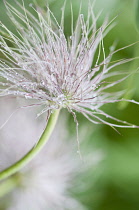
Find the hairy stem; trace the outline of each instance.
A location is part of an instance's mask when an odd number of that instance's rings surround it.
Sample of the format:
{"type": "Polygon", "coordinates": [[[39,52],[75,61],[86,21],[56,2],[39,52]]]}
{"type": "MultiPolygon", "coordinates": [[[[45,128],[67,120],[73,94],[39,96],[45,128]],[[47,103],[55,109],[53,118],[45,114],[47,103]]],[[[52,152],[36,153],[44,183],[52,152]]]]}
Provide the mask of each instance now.
{"type": "Polygon", "coordinates": [[[59,114],[59,110],[55,110],[51,115],[49,119],[45,129],[36,145],[23,157],[21,159],[11,166],[0,172],[0,180],[2,180],[12,175],[20,170],[32,160],[40,151],[44,146],[48,140],[54,128],[59,114]]]}

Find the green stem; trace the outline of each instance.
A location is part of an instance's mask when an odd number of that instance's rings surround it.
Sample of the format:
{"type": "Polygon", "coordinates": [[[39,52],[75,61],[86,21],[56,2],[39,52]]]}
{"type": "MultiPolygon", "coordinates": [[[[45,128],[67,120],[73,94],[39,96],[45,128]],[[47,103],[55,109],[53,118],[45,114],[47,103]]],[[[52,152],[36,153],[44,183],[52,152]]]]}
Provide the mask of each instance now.
{"type": "Polygon", "coordinates": [[[37,144],[22,158],[14,164],[11,166],[0,172],[0,180],[2,180],[12,175],[17,172],[30,162],[39,152],[44,146],[48,140],[54,128],[59,114],[59,110],[55,110],[51,115],[49,119],[46,127],[37,144]]]}
{"type": "Polygon", "coordinates": [[[17,185],[17,181],[16,181],[15,177],[11,176],[10,178],[5,181],[1,183],[0,184],[0,199],[2,197],[13,190],[17,185]]]}

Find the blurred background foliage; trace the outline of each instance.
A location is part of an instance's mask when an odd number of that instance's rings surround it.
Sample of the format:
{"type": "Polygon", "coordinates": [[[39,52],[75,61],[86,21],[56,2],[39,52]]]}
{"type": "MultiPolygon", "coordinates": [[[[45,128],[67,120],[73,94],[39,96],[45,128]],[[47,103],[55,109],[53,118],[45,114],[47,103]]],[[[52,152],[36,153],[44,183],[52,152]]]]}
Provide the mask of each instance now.
{"type": "MultiPolygon", "coordinates": [[[[101,149],[105,154],[105,160],[96,170],[88,173],[83,179],[85,183],[89,186],[88,190],[75,195],[82,203],[86,205],[88,210],[139,210],[139,129],[118,129],[121,135],[111,128],[105,125],[93,125],[81,116],[78,114],[79,126],[79,134],[84,128],[86,135],[84,141],[87,143],[89,148],[93,150],[95,148],[101,149]]],[[[117,49],[131,44],[139,40],[139,1],[129,0],[97,0],[94,8],[96,13],[102,10],[102,13],[98,21],[98,25],[100,25],[108,14],[111,19],[116,17],[115,21],[117,24],[110,32],[105,39],[104,42],[106,53],[108,52],[110,47],[116,39],[117,43],[117,49]]],[[[139,107],[135,104],[123,103],[111,104],[104,107],[109,113],[118,118],[123,119],[135,124],[139,125],[139,107]]],[[[139,77],[138,72],[126,80],[121,86],[122,89],[127,89],[128,94],[125,95],[126,98],[132,98],[139,101],[139,96],[138,92],[139,86],[139,77]]],[[[114,56],[113,60],[139,56],[139,44],[134,45],[121,51],[120,51],[114,56]]],[[[58,20],[60,20],[61,8],[63,4],[64,0],[51,0],[47,2],[58,20]]],[[[14,32],[14,28],[7,17],[6,10],[2,0],[0,2],[0,20],[5,24],[14,32]]],[[[65,33],[69,35],[70,33],[70,1],[67,0],[67,3],[65,11],[65,33]]],[[[132,62],[118,67],[117,70],[121,71],[125,70],[131,72],[139,67],[139,60],[133,60],[132,62]]],[[[46,0],[24,0],[25,4],[28,9],[30,3],[38,5],[45,9],[46,0]]],[[[71,0],[74,12],[76,18],[79,10],[80,0],[71,0]]],[[[71,116],[69,114],[69,132],[70,130],[73,136],[75,132],[75,125],[71,116]]],[[[88,6],[87,1],[82,0],[82,11],[86,15],[88,6]]],[[[15,5],[14,1],[7,1],[15,5]]],[[[83,146],[86,145],[83,141],[83,146]]]]}

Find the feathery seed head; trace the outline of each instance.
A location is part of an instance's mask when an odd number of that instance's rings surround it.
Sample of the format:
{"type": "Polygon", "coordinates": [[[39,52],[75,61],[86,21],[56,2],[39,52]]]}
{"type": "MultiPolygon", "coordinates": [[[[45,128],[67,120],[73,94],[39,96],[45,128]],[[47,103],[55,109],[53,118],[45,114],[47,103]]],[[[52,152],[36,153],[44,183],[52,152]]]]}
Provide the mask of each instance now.
{"type": "Polygon", "coordinates": [[[39,101],[39,105],[44,107],[39,115],[47,111],[62,108],[66,108],[74,115],[73,110],[80,112],[91,121],[96,124],[101,123],[105,123],[114,126],[120,126],[101,119],[99,116],[107,117],[126,125],[120,125],[122,127],[132,127],[132,125],[112,117],[100,110],[100,108],[103,104],[116,102],[120,100],[121,92],[115,93],[110,93],[108,89],[113,86],[123,81],[126,77],[111,83],[105,81],[109,78],[118,74],[117,72],[110,72],[111,69],[130,60],[130,59],[120,61],[115,63],[110,66],[109,64],[111,57],[116,51],[111,49],[110,54],[106,57],[104,48],[103,39],[110,29],[111,25],[106,19],[102,26],[97,29],[96,22],[98,18],[94,15],[93,10],[89,4],[88,15],[86,21],[83,14],[79,14],[75,27],[73,27],[73,17],[71,23],[71,36],[67,38],[64,33],[64,8],[62,12],[61,24],[58,23],[52,12],[51,12],[48,7],[46,17],[43,16],[40,11],[35,10],[38,17],[35,16],[17,2],[18,6],[24,11],[20,12],[6,2],[6,6],[10,17],[15,25],[18,35],[16,35],[10,31],[9,31],[7,27],[1,23],[1,26],[8,35],[7,37],[0,36],[1,51],[7,60],[5,62],[2,58],[0,62],[0,76],[4,80],[0,83],[1,91],[0,96],[14,95],[28,99],[34,99],[39,101]],[[104,57],[103,61],[100,61],[100,54],[104,57]],[[7,44],[9,40],[13,46],[12,47],[7,44]]]}
{"type": "MultiPolygon", "coordinates": [[[[68,138],[66,118],[62,117],[61,119],[61,123],[57,124],[55,131],[48,144],[37,157],[27,166],[13,176],[16,183],[13,189],[6,195],[2,198],[0,197],[0,208],[2,199],[5,201],[6,207],[1,209],[12,210],[23,210],[27,209],[36,210],[76,210],[78,209],[83,210],[87,209],[83,205],[72,196],[71,189],[77,193],[79,193],[88,189],[88,185],[81,180],[79,182],[79,177],[85,176],[87,172],[100,166],[99,164],[105,157],[105,153],[99,150],[93,149],[93,153],[88,150],[89,149],[84,150],[84,164],[81,162],[76,154],[76,148],[71,138],[68,138]],[[76,190],[77,179],[79,184],[76,190]],[[60,141],[56,140],[60,139],[60,141]]],[[[28,110],[20,110],[20,113],[16,113],[16,121],[10,121],[8,125],[8,130],[14,131],[16,126],[16,132],[12,132],[10,135],[11,139],[7,134],[7,130],[5,127],[0,133],[1,140],[0,149],[0,170],[13,163],[21,157],[37,140],[44,127],[45,117],[42,116],[41,120],[37,121],[34,121],[34,117],[35,113],[28,110]],[[12,147],[10,143],[12,138],[12,147]],[[30,141],[27,141],[29,137],[30,141]],[[20,138],[20,144],[18,143],[20,138]]],[[[12,112],[12,107],[16,109],[17,103],[16,99],[11,99],[10,107],[5,99],[0,105],[2,112],[12,112]]]]}

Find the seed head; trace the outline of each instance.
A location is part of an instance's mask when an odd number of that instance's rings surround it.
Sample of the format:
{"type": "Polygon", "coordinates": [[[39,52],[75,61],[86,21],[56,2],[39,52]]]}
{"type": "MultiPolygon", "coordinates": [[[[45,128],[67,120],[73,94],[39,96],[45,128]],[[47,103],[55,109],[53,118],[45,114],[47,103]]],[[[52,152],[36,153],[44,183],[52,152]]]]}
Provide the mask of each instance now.
{"type": "MultiPolygon", "coordinates": [[[[94,17],[93,8],[89,5],[88,15],[86,21],[83,14],[79,14],[75,26],[73,26],[73,17],[71,23],[71,37],[66,37],[64,33],[64,8],[62,11],[61,23],[59,24],[52,12],[47,8],[46,15],[42,15],[41,10],[38,11],[33,8],[37,14],[35,16],[17,2],[18,5],[22,11],[20,12],[6,2],[8,13],[17,30],[17,35],[11,32],[6,26],[1,23],[3,30],[8,34],[7,37],[0,36],[1,51],[7,60],[0,60],[0,75],[3,79],[0,84],[1,88],[0,96],[12,96],[23,97],[27,99],[39,101],[36,105],[39,105],[43,107],[39,115],[49,110],[53,111],[54,109],[65,108],[74,115],[74,118],[76,118],[74,111],[82,113],[89,120],[96,124],[103,123],[118,127],[133,127],[133,125],[110,116],[100,109],[105,103],[113,103],[121,100],[121,92],[113,93],[109,92],[109,88],[123,81],[128,76],[110,83],[108,82],[109,78],[116,76],[121,73],[111,72],[114,67],[131,60],[131,59],[123,60],[110,65],[111,56],[116,52],[112,47],[108,56],[105,55],[103,39],[106,35],[112,26],[106,19],[101,27],[97,28],[96,24],[98,17],[94,17]],[[117,120],[121,125],[114,124],[100,118],[100,116],[117,120]],[[101,62],[99,58],[103,56],[103,60],[101,62]],[[10,40],[10,47],[8,43],[10,40]]],[[[134,101],[130,101],[134,103],[138,103],[134,101]]]]}
{"type": "MultiPolygon", "coordinates": [[[[8,194],[1,198],[0,195],[0,208],[4,209],[1,201],[5,200],[6,210],[23,210],[27,209],[36,210],[78,210],[76,209],[86,210],[78,200],[74,198],[71,190],[79,194],[86,191],[91,186],[89,181],[89,185],[80,178],[86,177],[87,173],[100,166],[99,163],[105,158],[105,154],[102,150],[94,149],[92,154],[86,147],[86,151],[84,148],[84,163],[80,161],[76,153],[76,144],[73,144],[74,139],[69,138],[67,130],[67,122],[65,117],[61,115],[61,123],[57,124],[56,128],[48,144],[36,158],[19,172],[12,176],[16,183],[13,189],[8,194]],[[56,140],[60,139],[60,141],[56,140]]],[[[34,120],[35,113],[27,109],[25,110],[20,110],[20,113],[15,114],[16,121],[10,121],[8,124],[8,130],[12,130],[14,132],[10,132],[10,139],[7,133],[7,128],[2,129],[0,133],[1,138],[0,151],[0,170],[1,170],[17,161],[30,148],[34,145],[43,129],[46,120],[43,115],[40,120],[34,120]],[[12,139],[12,145],[9,143],[12,139]],[[18,143],[20,138],[20,144],[18,143]]],[[[7,103],[7,100],[3,100],[0,106],[2,113],[7,112],[12,112],[12,109],[16,108],[18,102],[14,99],[10,99],[10,107],[7,103]]]]}

